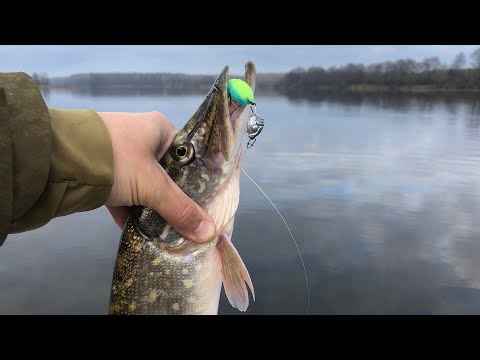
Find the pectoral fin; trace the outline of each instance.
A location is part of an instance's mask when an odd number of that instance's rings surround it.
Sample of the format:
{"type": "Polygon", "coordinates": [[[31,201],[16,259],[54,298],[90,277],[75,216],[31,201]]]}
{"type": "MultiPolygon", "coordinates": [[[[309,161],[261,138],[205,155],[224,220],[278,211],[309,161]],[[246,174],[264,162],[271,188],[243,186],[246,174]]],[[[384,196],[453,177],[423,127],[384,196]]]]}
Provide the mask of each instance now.
{"type": "Polygon", "coordinates": [[[227,234],[221,234],[217,245],[222,263],[222,275],[224,288],[228,299],[232,306],[243,312],[248,308],[249,302],[249,298],[246,284],[250,288],[254,301],[255,299],[254,288],[247,269],[232,242],[227,234]]]}

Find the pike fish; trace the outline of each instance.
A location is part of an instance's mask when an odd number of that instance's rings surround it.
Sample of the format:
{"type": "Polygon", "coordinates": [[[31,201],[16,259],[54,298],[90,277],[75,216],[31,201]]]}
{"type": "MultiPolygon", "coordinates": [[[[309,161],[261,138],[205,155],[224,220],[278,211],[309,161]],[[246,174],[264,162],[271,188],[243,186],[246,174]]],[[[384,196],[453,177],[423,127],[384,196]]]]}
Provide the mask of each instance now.
{"type": "MultiPolygon", "coordinates": [[[[134,206],[123,230],[115,264],[110,297],[109,314],[150,314],[154,315],[217,314],[222,284],[230,304],[241,311],[245,311],[249,304],[248,284],[254,300],[254,288],[248,272],[231,239],[239,198],[239,179],[241,167],[242,141],[247,131],[249,107],[239,106],[234,109],[230,106],[227,91],[229,68],[225,67],[201,105],[184,127],[176,136],[159,163],[181,189],[211,215],[217,229],[213,239],[203,244],[185,239],[154,211],[146,207],[134,206]]],[[[255,90],[256,71],[253,62],[245,64],[245,81],[255,90]]]]}

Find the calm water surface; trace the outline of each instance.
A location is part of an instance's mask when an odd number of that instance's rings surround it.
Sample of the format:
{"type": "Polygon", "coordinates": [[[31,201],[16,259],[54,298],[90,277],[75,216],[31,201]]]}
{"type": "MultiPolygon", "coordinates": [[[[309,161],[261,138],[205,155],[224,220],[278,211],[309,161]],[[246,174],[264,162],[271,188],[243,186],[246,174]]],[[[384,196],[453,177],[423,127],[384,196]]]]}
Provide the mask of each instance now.
{"type": "MultiPolygon", "coordinates": [[[[258,95],[258,110],[266,118],[266,126],[253,149],[247,153],[243,167],[267,192],[289,223],[303,253],[311,286],[311,314],[480,314],[480,102],[474,96],[438,97],[425,96],[333,95],[306,101],[276,96],[258,95]]],[[[103,314],[107,312],[111,279],[120,233],[104,207],[93,211],[55,219],[41,229],[10,236],[0,250],[0,314],[103,314]]],[[[306,309],[306,292],[304,275],[296,249],[280,218],[254,185],[242,174],[240,206],[237,213],[233,239],[254,281],[257,299],[248,309],[247,314],[304,314],[306,309]]],[[[170,96],[166,95],[102,95],[80,94],[57,90],[45,95],[48,106],[66,108],[89,108],[99,111],[162,111],[179,129],[203,100],[203,95],[170,96]]],[[[222,292],[219,314],[241,314],[230,306],[222,292]]]]}

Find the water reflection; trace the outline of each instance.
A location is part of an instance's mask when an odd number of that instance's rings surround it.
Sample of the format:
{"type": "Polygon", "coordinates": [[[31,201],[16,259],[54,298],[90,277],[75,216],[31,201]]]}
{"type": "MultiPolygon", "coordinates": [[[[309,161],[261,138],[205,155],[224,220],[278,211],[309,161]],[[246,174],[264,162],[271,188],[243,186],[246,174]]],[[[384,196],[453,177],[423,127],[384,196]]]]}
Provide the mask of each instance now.
{"type": "Polygon", "coordinates": [[[360,107],[365,105],[380,108],[392,109],[401,112],[417,108],[418,109],[426,112],[431,111],[438,106],[443,106],[449,113],[453,115],[457,112],[459,107],[467,107],[472,115],[480,115],[480,93],[476,92],[420,92],[415,94],[403,92],[390,93],[388,92],[367,92],[339,91],[337,92],[323,92],[310,95],[304,95],[300,96],[294,95],[288,95],[287,98],[290,102],[297,104],[307,102],[311,104],[333,103],[337,103],[348,106],[360,107]]]}
{"type": "MultiPolygon", "coordinates": [[[[295,235],[304,256],[311,287],[311,314],[467,314],[480,312],[480,184],[479,101],[474,94],[428,94],[408,95],[341,93],[310,99],[285,98],[266,94],[258,94],[258,111],[265,117],[266,125],[254,148],[248,151],[245,158],[245,169],[264,189],[280,209],[295,235]]],[[[61,218],[38,230],[12,236],[0,250],[0,313],[105,313],[114,261],[120,233],[103,208],[94,211],[61,218]]],[[[269,203],[246,177],[242,177],[240,205],[236,220],[233,239],[254,281],[257,298],[246,314],[304,314],[306,305],[305,281],[300,260],[283,223],[269,203]]],[[[47,100],[50,106],[115,111],[164,111],[178,128],[190,117],[202,99],[203,94],[183,96],[144,95],[96,96],[51,90],[47,100]]],[[[230,306],[222,292],[219,313],[224,314],[240,314],[230,306]]]]}

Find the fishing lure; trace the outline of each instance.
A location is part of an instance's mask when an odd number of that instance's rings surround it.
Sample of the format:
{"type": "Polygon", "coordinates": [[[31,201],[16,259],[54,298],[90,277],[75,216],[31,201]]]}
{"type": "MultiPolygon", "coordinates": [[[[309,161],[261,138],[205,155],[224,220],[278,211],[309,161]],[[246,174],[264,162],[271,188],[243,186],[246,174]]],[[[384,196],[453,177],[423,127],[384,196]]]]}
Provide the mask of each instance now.
{"type": "Polygon", "coordinates": [[[264,120],[261,116],[256,113],[256,105],[254,104],[251,109],[252,110],[252,114],[249,118],[247,128],[247,133],[249,137],[249,140],[246,146],[247,149],[251,148],[254,144],[256,141],[256,137],[260,134],[263,129],[264,125],[264,120]]]}
{"type": "Polygon", "coordinates": [[[244,81],[240,79],[229,79],[227,86],[227,92],[229,99],[229,101],[234,100],[241,105],[245,106],[250,105],[254,105],[255,103],[253,91],[249,85],[244,81]]]}
{"type": "Polygon", "coordinates": [[[240,79],[229,79],[227,87],[227,92],[229,100],[230,101],[234,100],[239,104],[244,106],[251,105],[252,114],[248,120],[247,131],[248,136],[249,140],[246,146],[247,149],[251,148],[256,141],[256,137],[260,134],[263,129],[264,125],[264,119],[260,115],[256,113],[256,104],[254,101],[254,96],[253,91],[249,85],[244,81],[240,79]]]}

